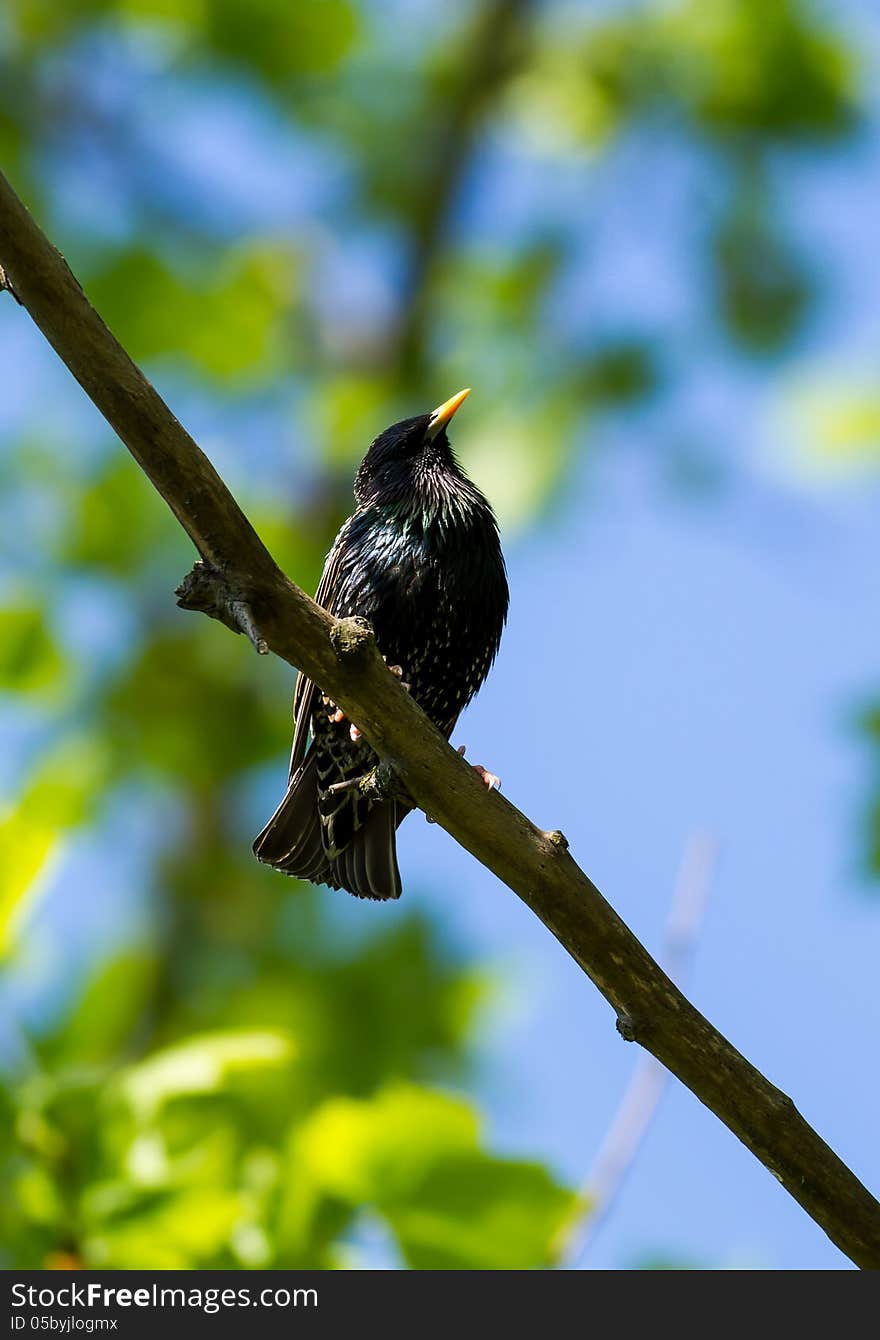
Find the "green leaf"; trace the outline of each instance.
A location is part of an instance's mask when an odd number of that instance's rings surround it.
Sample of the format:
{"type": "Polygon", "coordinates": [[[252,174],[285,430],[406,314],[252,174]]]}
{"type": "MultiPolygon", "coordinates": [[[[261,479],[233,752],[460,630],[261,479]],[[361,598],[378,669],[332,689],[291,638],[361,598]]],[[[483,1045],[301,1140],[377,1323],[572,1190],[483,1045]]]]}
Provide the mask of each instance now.
{"type": "Polygon", "coordinates": [[[99,965],[89,978],[76,1004],[65,1016],[56,1031],[39,1046],[45,1063],[54,1065],[94,1065],[114,1059],[130,1042],[142,1018],[156,981],[157,965],[152,954],[132,951],[113,958],[99,965]]]}
{"type": "Polygon", "coordinates": [[[571,457],[571,436],[577,407],[571,397],[558,395],[533,406],[522,405],[507,413],[499,412],[461,442],[461,455],[468,472],[490,498],[505,530],[509,532],[525,526],[548,504],[563,476],[571,457]]]}
{"type": "Polygon", "coordinates": [[[287,1065],[295,1054],[292,1040],[279,1032],[239,1030],[196,1037],[157,1053],[127,1071],[120,1081],[120,1091],[142,1121],[150,1121],[170,1101],[180,1097],[216,1093],[237,1074],[287,1065]]]}
{"type": "Polygon", "coordinates": [[[303,1039],[303,1064],[311,1071],[316,1091],[366,1095],[395,1078],[411,1077],[423,1071],[426,1057],[449,1055],[466,1036],[477,1006],[489,990],[485,974],[465,970],[440,952],[433,927],[411,914],[389,933],[377,934],[341,961],[319,962],[299,976],[303,987],[302,1009],[309,1011],[296,1031],[303,1039]]]}
{"type": "Polygon", "coordinates": [[[195,369],[227,386],[261,381],[281,368],[280,317],[291,296],[291,256],[274,244],[253,242],[246,247],[193,263],[188,270],[173,269],[155,253],[137,247],[121,253],[88,281],[90,297],[135,360],[153,360],[166,355],[182,355],[195,369]]]}
{"type": "Polygon", "coordinates": [[[829,371],[821,366],[808,366],[799,371],[784,388],[779,399],[779,415],[785,447],[784,464],[814,485],[830,485],[857,481],[861,477],[876,476],[880,462],[880,397],[872,380],[858,374],[829,371]]]}
{"type": "Polygon", "coordinates": [[[590,354],[576,372],[578,392],[601,408],[627,406],[656,390],[659,374],[655,354],[651,347],[635,340],[618,340],[607,344],[590,354]]]}
{"type": "Polygon", "coordinates": [[[50,44],[68,35],[71,29],[92,19],[109,8],[112,0],[77,0],[77,3],[59,3],[55,0],[11,0],[10,7],[15,28],[25,43],[37,47],[50,44]]]}
{"type": "Polygon", "coordinates": [[[180,528],[157,498],[155,492],[134,462],[126,456],[114,453],[94,479],[79,490],[71,508],[68,522],[60,533],[57,546],[58,558],[66,564],[97,569],[115,577],[132,577],[151,557],[179,551],[184,564],[189,551],[180,528]]]}
{"type": "Polygon", "coordinates": [[[109,1220],[105,1231],[90,1231],[83,1244],[83,1256],[86,1265],[95,1268],[131,1269],[184,1269],[196,1267],[220,1260],[224,1265],[232,1264],[228,1258],[235,1227],[243,1212],[242,1198],[234,1189],[198,1187],[175,1194],[161,1196],[139,1208],[137,1212],[127,1217],[115,1217],[109,1220]]]}
{"type": "Polygon", "coordinates": [[[573,34],[567,50],[551,52],[538,93],[560,119],[581,129],[582,136],[595,141],[607,127],[617,128],[626,119],[664,103],[681,108],[700,132],[726,142],[748,134],[771,140],[794,142],[839,135],[854,124],[856,59],[830,26],[816,21],[811,6],[798,0],[721,0],[679,0],[591,26],[584,39],[573,34]]]}
{"type": "Polygon", "coordinates": [[[761,215],[746,207],[737,209],[723,222],[714,240],[721,310],[733,335],[747,347],[763,353],[775,351],[793,336],[805,317],[813,293],[806,269],[799,264],[790,244],[761,215]]]}
{"type": "Polygon", "coordinates": [[[330,74],[351,49],[357,31],[356,12],[348,0],[321,0],[320,4],[293,4],[280,0],[253,0],[245,7],[237,0],[206,0],[203,11],[205,37],[213,48],[228,58],[252,66],[273,84],[289,85],[298,74],[330,74]]]}
{"type": "Polygon", "coordinates": [[[423,1180],[411,1205],[391,1207],[387,1216],[407,1263],[414,1269],[528,1269],[547,1265],[554,1239],[570,1212],[575,1198],[557,1184],[543,1166],[494,1158],[484,1154],[442,1157],[423,1180]]]}
{"type": "Polygon", "coordinates": [[[855,61],[833,32],[816,22],[802,0],[718,0],[707,6],[700,0],[685,0],[661,22],[662,42],[682,93],[696,115],[708,129],[725,133],[746,131],[787,140],[835,135],[850,126],[853,114],[855,61]]]}
{"type": "Polygon", "coordinates": [[[21,605],[0,609],[0,690],[24,694],[46,695],[57,689],[65,668],[65,661],[47,626],[45,612],[36,605],[21,605]]]}
{"type": "Polygon", "coordinates": [[[178,614],[175,628],[158,630],[110,688],[102,704],[101,725],[112,745],[117,776],[141,772],[154,773],[178,788],[208,792],[232,776],[284,749],[290,723],[283,697],[269,699],[255,675],[246,639],[222,634],[205,619],[178,614]]]}
{"type": "Polygon", "coordinates": [[[35,1164],[31,1164],[22,1168],[12,1189],[12,1194],[20,1207],[24,1216],[33,1223],[51,1225],[63,1223],[64,1209],[62,1198],[56,1184],[45,1168],[35,1164]]]}
{"type": "Polygon", "coordinates": [[[467,1102],[410,1085],[393,1086],[370,1100],[334,1099],[322,1105],[305,1125],[298,1139],[298,1154],[318,1184],[337,1197],[356,1203],[365,1202],[383,1206],[410,1198],[439,1157],[468,1152],[477,1147],[478,1121],[467,1102]]]}
{"type": "Polygon", "coordinates": [[[89,815],[105,774],[105,758],[99,743],[94,739],[79,737],[65,743],[44,760],[15,803],[0,816],[0,958],[12,949],[25,918],[46,881],[52,859],[57,855],[68,831],[83,822],[89,815]]]}
{"type": "Polygon", "coordinates": [[[538,1165],[491,1157],[479,1147],[479,1121],[467,1103],[437,1092],[401,1085],[387,1089],[368,1101],[336,1100],[325,1104],[306,1122],[297,1139],[295,1168],[302,1168],[313,1197],[315,1187],[354,1206],[372,1206],[387,1219],[409,1264],[416,1268],[531,1268],[547,1264],[555,1237],[571,1212],[576,1199],[538,1165]]]}

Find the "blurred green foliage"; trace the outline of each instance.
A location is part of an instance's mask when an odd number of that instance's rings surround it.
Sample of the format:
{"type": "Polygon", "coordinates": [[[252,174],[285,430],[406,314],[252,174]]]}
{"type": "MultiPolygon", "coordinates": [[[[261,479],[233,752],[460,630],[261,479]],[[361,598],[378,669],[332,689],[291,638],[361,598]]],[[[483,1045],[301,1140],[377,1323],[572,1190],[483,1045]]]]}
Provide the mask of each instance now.
{"type": "Polygon", "coordinates": [[[227,386],[276,376],[281,368],[279,326],[291,294],[291,260],[277,247],[256,244],[239,252],[229,251],[220,261],[213,255],[178,274],[156,254],[134,247],[112,257],[107,265],[90,278],[90,297],[135,361],[152,360],[165,356],[178,357],[198,372],[227,386]]]}
{"type": "MultiPolygon", "coordinates": [[[[772,153],[846,135],[858,117],[857,61],[836,34],[796,0],[675,0],[593,17],[588,6],[548,9],[514,0],[448,8],[422,47],[382,4],[264,0],[9,0],[0,19],[0,158],[131,353],[180,394],[211,399],[235,443],[234,488],[278,559],[309,587],[349,500],[351,472],[370,431],[467,383],[481,388],[461,437],[461,453],[511,528],[532,524],[560,492],[575,453],[599,416],[658,394],[666,372],[654,330],[580,328],[553,336],[546,319],[583,241],[583,219],[551,217],[540,237],[502,231],[491,246],[459,225],[457,207],[487,135],[555,143],[609,156],[632,128],[654,119],[715,163],[721,185],[698,245],[708,274],[705,302],[734,348],[753,356],[777,351],[795,336],[813,298],[813,278],[794,252],[767,164],[772,153]],[[149,125],[166,92],[197,99],[212,82],[259,107],[272,128],[310,140],[327,166],[345,164],[342,217],[273,227],[218,219],[200,179],[156,156],[149,125]],[[365,321],[348,299],[329,305],[319,277],[334,226],[343,239],[382,230],[401,257],[400,278],[365,321]],[[112,69],[143,50],[149,75],[133,122],[107,99],[106,44],[112,69]],[[252,445],[268,407],[286,458],[279,472],[252,445]],[[85,209],[91,172],[115,189],[98,232],[85,209]]],[[[260,869],[249,857],[249,796],[264,767],[283,774],[290,684],[284,667],[258,665],[241,639],[175,610],[170,593],[192,558],[178,526],[116,444],[80,452],[43,422],[49,440],[15,442],[1,469],[14,508],[38,497],[42,526],[3,538],[29,582],[5,593],[0,618],[0,688],[8,705],[38,713],[40,728],[0,819],[0,954],[19,981],[42,903],[84,832],[118,857],[120,807],[150,818],[149,922],[67,985],[67,997],[17,1019],[18,1043],[0,1058],[0,1265],[328,1267],[358,1260],[357,1235],[379,1221],[401,1262],[418,1267],[540,1267],[574,1202],[543,1167],[494,1155],[466,1098],[468,1042],[487,983],[444,945],[434,925],[412,913],[362,940],[340,937],[337,903],[260,869]],[[108,655],[62,617],[83,587],[115,603],[120,630],[108,655]]]]}
{"type": "Polygon", "coordinates": [[[36,604],[17,604],[0,610],[0,691],[7,693],[36,694],[44,695],[58,689],[64,673],[64,659],[47,625],[46,611],[36,604]]]}

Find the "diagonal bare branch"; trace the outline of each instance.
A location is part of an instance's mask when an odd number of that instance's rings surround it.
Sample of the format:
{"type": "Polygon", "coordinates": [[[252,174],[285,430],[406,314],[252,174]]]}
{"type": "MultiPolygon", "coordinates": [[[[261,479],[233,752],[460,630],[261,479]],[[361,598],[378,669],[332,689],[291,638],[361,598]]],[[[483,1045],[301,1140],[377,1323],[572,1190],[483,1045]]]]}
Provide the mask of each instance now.
{"type": "Polygon", "coordinates": [[[386,767],[392,768],[415,801],[532,909],[601,991],[616,1013],[619,1032],[649,1050],[730,1128],[849,1257],[860,1266],[880,1268],[880,1205],[798,1112],[791,1100],[761,1075],[684,997],[575,863],[561,834],[542,831],[497,792],[487,793],[477,776],[451,748],[387,669],[368,631],[356,621],[333,619],[282,573],[212,466],[94,311],[67,265],[0,174],[0,262],[23,305],[169,505],[224,593],[219,603],[236,627],[243,626],[230,604],[246,609],[249,634],[320,684],[358,725],[386,767]]]}

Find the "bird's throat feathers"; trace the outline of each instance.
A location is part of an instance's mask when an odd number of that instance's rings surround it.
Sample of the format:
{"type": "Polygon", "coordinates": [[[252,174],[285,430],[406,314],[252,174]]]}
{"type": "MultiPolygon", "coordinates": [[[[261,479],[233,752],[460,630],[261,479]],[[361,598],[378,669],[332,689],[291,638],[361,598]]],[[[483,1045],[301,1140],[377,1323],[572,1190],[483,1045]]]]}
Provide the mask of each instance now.
{"type": "Polygon", "coordinates": [[[429,536],[431,532],[446,532],[461,528],[468,529],[472,523],[495,519],[487,499],[462,471],[447,441],[431,443],[424,449],[408,458],[387,460],[367,478],[360,476],[357,497],[361,509],[368,509],[388,524],[408,533],[429,536]]]}

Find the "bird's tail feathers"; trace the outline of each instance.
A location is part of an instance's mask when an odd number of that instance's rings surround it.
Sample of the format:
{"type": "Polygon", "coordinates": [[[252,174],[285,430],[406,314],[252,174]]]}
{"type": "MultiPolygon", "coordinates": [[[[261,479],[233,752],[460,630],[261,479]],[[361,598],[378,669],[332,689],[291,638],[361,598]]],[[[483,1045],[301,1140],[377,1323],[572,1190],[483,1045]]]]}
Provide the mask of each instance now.
{"type": "Polygon", "coordinates": [[[332,857],[326,852],[327,827],[322,821],[321,802],[315,756],[311,754],[292,779],[286,795],[254,843],[253,850],[259,860],[283,872],[314,883],[347,890],[356,896],[381,900],[398,898],[402,891],[396,852],[396,829],[410,808],[397,801],[378,802],[371,805],[361,824],[353,830],[343,848],[339,849],[339,832],[337,827],[332,857]]]}

